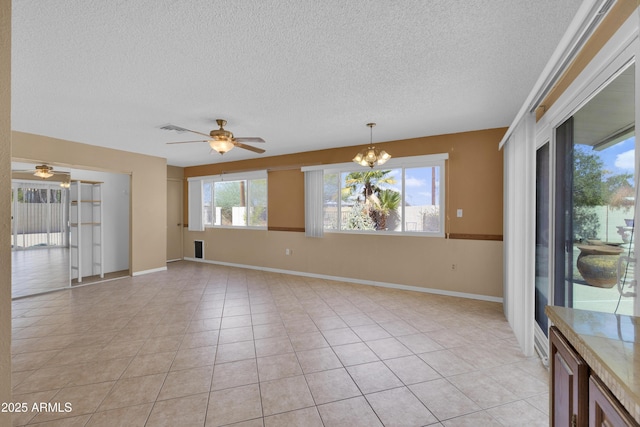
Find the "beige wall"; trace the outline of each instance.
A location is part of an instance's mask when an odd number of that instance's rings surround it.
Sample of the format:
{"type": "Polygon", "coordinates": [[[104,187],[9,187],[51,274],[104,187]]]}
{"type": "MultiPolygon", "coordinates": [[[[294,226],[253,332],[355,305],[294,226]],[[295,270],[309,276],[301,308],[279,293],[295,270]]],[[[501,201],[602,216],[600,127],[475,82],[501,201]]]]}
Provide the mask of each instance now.
{"type": "Polygon", "coordinates": [[[184,178],[184,168],[180,167],[172,166],[167,166],[167,179],[179,180],[183,180],[184,178]]]}
{"type": "Polygon", "coordinates": [[[166,192],[167,170],[166,160],[162,158],[127,152],[21,132],[12,132],[12,155],[15,160],[43,163],[78,168],[131,174],[131,230],[130,267],[133,274],[166,267],[166,192]]]}
{"type": "MultiPolygon", "coordinates": [[[[395,157],[448,153],[446,192],[448,202],[445,208],[447,218],[445,231],[455,238],[490,239],[502,240],[503,200],[503,153],[496,148],[505,133],[506,128],[498,128],[394,141],[375,144],[377,148],[383,149],[395,157]],[[457,218],[455,213],[460,207],[464,213],[463,218],[457,218]]],[[[278,204],[269,201],[269,228],[274,229],[304,229],[304,179],[300,166],[348,162],[362,146],[345,147],[279,156],[263,157],[242,161],[211,164],[184,168],[184,177],[205,176],[231,172],[264,169],[269,169],[268,195],[278,198],[278,204]]],[[[184,218],[188,218],[186,202],[184,218]]],[[[185,198],[188,193],[185,182],[185,198]]]]}
{"type": "MultiPolygon", "coordinates": [[[[11,78],[11,0],[0,0],[0,215],[3,219],[0,223],[0,234],[2,241],[0,248],[0,402],[11,402],[11,396],[11,251],[9,239],[10,234],[10,220],[11,212],[10,208],[11,170],[11,101],[10,96],[11,78]]],[[[0,413],[0,425],[11,425],[11,415],[7,413],[0,413]]]]}
{"type": "Polygon", "coordinates": [[[375,144],[396,157],[448,153],[447,170],[447,230],[452,239],[410,236],[368,235],[328,233],[322,238],[306,238],[304,232],[304,195],[302,165],[341,163],[348,161],[360,147],[344,147],[335,149],[184,168],[185,177],[211,175],[226,172],[260,169],[269,169],[269,198],[268,231],[214,228],[199,232],[184,232],[184,257],[194,257],[193,240],[205,240],[205,260],[309,273],[369,281],[375,281],[492,297],[502,298],[502,237],[503,157],[496,147],[506,130],[501,128],[380,143],[375,144]],[[457,218],[454,211],[459,208],[464,209],[464,217],[457,218]],[[284,255],[287,248],[293,251],[292,255],[284,255]]]}
{"type": "Polygon", "coordinates": [[[322,238],[309,238],[303,233],[294,232],[221,229],[208,229],[203,232],[185,231],[184,257],[194,257],[194,240],[205,240],[205,259],[222,262],[348,278],[369,281],[374,281],[500,298],[502,297],[502,256],[503,244],[499,241],[483,241],[406,236],[361,235],[328,233],[322,238]],[[292,250],[292,255],[284,255],[287,248],[292,250]],[[452,270],[452,264],[456,264],[456,269],[452,270]]]}
{"type": "Polygon", "coordinates": [[[291,230],[304,231],[305,222],[304,215],[304,174],[298,169],[286,170],[269,172],[268,177],[268,224],[270,229],[291,230]]]}

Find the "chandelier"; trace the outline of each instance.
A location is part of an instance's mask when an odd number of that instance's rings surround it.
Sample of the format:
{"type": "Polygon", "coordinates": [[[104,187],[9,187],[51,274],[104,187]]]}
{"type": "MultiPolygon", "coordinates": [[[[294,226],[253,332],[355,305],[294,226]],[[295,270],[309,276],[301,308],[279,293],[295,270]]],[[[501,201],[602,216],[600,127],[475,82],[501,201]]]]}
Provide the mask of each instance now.
{"type": "Polygon", "coordinates": [[[359,152],[352,160],[362,166],[368,166],[372,168],[377,165],[382,165],[392,157],[383,150],[378,150],[373,146],[372,137],[372,130],[376,123],[368,123],[367,125],[370,129],[370,146],[366,149],[359,152]]]}

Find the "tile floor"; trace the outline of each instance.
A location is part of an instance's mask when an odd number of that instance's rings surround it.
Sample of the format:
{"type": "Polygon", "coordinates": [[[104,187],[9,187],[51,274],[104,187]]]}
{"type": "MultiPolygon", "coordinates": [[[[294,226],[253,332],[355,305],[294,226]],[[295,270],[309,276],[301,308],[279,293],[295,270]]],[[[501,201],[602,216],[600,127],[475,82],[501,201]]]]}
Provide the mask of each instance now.
{"type": "Polygon", "coordinates": [[[125,270],[105,273],[102,278],[98,275],[83,277],[82,283],[78,283],[76,278],[70,282],[70,271],[69,248],[54,247],[12,251],[12,299],[67,288],[72,286],[83,285],[125,277],[129,275],[129,271],[125,270]]]}
{"type": "Polygon", "coordinates": [[[68,287],[70,286],[69,273],[69,248],[37,248],[39,249],[21,250],[12,251],[12,297],[14,298],[68,287]]]}
{"type": "Polygon", "coordinates": [[[29,411],[13,415],[13,425],[66,426],[339,426],[548,426],[548,373],[537,358],[524,358],[504,317],[500,304],[182,261],[169,264],[169,271],[15,300],[13,304],[13,401],[31,404],[45,402],[71,403],[71,412],[29,411]]]}

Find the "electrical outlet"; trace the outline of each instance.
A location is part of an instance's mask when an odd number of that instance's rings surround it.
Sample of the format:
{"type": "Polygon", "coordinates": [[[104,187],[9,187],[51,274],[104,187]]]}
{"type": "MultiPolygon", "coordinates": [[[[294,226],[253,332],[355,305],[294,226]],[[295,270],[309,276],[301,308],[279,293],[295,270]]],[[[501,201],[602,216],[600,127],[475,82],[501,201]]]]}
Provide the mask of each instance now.
{"type": "Polygon", "coordinates": [[[285,251],[285,255],[290,255],[292,254],[292,250],[288,248],[285,251]]]}
{"type": "Polygon", "coordinates": [[[457,269],[457,263],[456,265],[455,263],[451,265],[451,269],[452,271],[456,271],[457,269]]]}
{"type": "Polygon", "coordinates": [[[463,217],[463,209],[457,209],[457,217],[459,218],[463,217]]]}

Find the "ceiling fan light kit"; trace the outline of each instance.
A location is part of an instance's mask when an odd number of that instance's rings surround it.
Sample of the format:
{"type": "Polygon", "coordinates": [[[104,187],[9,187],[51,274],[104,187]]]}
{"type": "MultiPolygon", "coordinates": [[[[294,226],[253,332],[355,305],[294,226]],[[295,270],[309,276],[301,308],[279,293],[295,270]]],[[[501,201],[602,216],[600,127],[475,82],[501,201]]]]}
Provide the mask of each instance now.
{"type": "Polygon", "coordinates": [[[367,126],[371,129],[370,145],[366,150],[359,151],[356,156],[351,160],[359,165],[372,168],[377,165],[378,166],[382,165],[388,161],[392,157],[383,150],[376,149],[372,142],[372,129],[377,123],[368,123],[367,126]]]}
{"type": "Polygon", "coordinates": [[[220,127],[219,129],[210,131],[210,135],[213,139],[209,141],[210,147],[217,152],[222,155],[227,152],[234,148],[234,142],[233,144],[234,137],[232,133],[224,129],[223,126],[226,125],[227,121],[222,119],[217,119],[216,122],[220,127]]]}
{"type": "Polygon", "coordinates": [[[46,165],[39,165],[35,167],[36,171],[35,169],[34,175],[40,178],[45,179],[49,178],[53,176],[53,168],[50,167],[46,165]]]}
{"type": "Polygon", "coordinates": [[[234,148],[234,144],[231,141],[223,139],[213,139],[215,140],[210,140],[209,143],[210,147],[217,152],[222,155],[227,152],[234,148]]]}
{"type": "Polygon", "coordinates": [[[191,132],[211,138],[204,140],[172,142],[166,144],[177,144],[199,142],[208,142],[212,150],[222,155],[235,147],[241,148],[261,154],[266,150],[243,144],[242,142],[264,143],[265,141],[261,138],[257,137],[235,138],[233,133],[224,129],[227,121],[223,119],[217,119],[216,123],[221,127],[210,131],[209,135],[170,124],[162,126],[161,129],[166,130],[172,130],[180,132],[191,132]]]}
{"type": "Polygon", "coordinates": [[[64,171],[54,170],[54,168],[46,164],[37,165],[31,166],[31,168],[26,170],[12,169],[12,179],[29,180],[39,179],[44,180],[53,181],[52,184],[59,183],[61,187],[68,188],[68,183],[71,181],[70,172],[64,171]]]}

